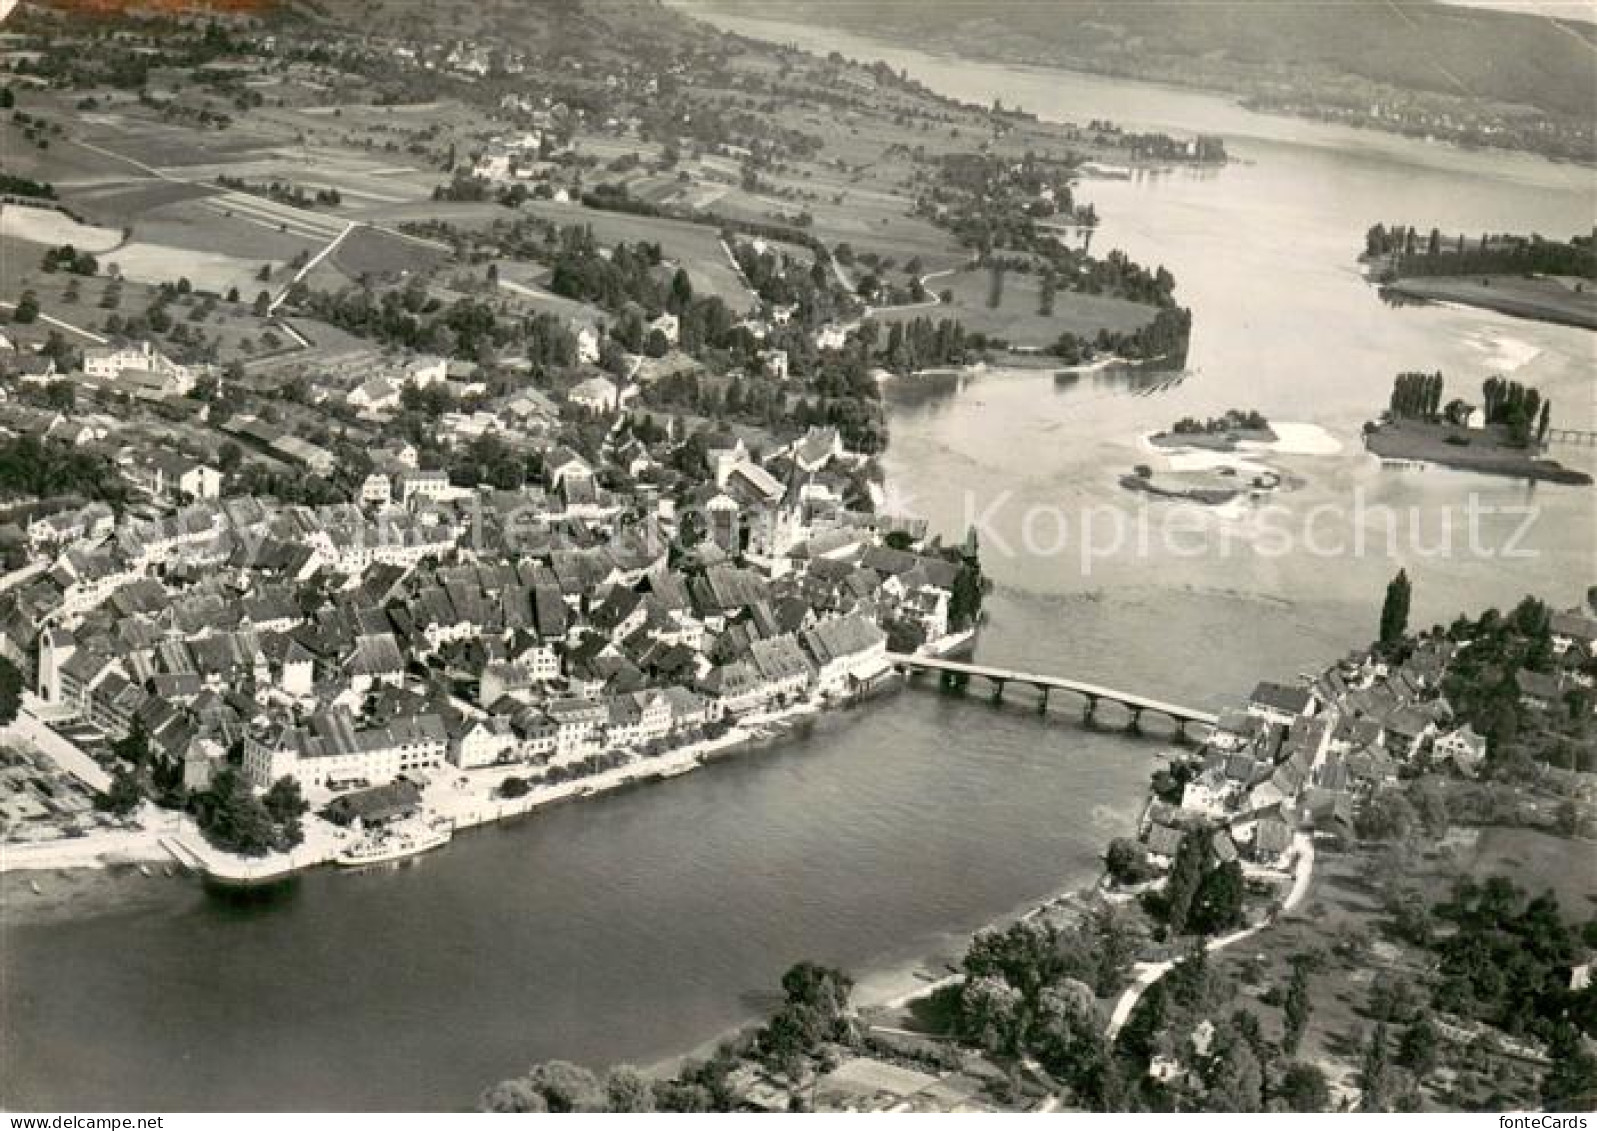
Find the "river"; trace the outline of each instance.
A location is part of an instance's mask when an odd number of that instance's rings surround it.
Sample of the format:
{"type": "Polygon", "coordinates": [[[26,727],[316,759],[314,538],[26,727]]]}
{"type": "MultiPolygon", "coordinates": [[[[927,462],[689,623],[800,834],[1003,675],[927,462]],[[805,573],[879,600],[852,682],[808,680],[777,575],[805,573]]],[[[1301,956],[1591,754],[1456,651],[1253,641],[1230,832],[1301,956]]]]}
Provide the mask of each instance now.
{"type": "MultiPolygon", "coordinates": [[[[46,922],[8,912],[0,947],[4,1106],[14,1109],[425,1109],[469,1106],[480,1088],[541,1058],[647,1062],[691,1048],[762,1010],[783,967],[802,956],[846,965],[869,984],[884,985],[929,954],[949,955],[968,931],[1090,877],[1103,842],[1130,827],[1159,744],[1080,728],[1065,712],[1043,721],[1019,701],[1000,709],[913,689],[822,722],[808,736],[687,776],[470,834],[408,867],[359,875],[310,874],[270,901],[217,899],[189,884],[129,877],[114,898],[46,922]]],[[[1197,322],[1186,380],[1152,392],[1148,382],[1100,373],[1057,384],[1049,374],[1001,374],[893,387],[888,478],[896,498],[957,536],[970,513],[985,516],[984,558],[997,585],[979,654],[1213,707],[1246,691],[1256,679],[1315,668],[1370,637],[1383,584],[1401,561],[1414,577],[1417,621],[1538,594],[1569,604],[1594,580],[1592,494],[1436,471],[1384,472],[1358,450],[1358,426],[1383,404],[1396,368],[1444,369],[1468,397],[1488,372],[1512,372],[1549,392],[1564,426],[1593,428],[1592,336],[1473,311],[1385,306],[1358,276],[1353,256],[1369,223],[1398,217],[1475,230],[1584,231],[1595,213],[1590,173],[1514,155],[1458,152],[1334,127],[1257,116],[1199,94],[1030,69],[961,63],[791,27],[773,37],[890,61],[946,93],[1076,120],[1107,116],[1136,127],[1223,133],[1237,161],[1225,169],[1089,183],[1082,191],[1106,219],[1093,244],[1169,265],[1197,322]],[[1136,437],[1180,417],[1235,407],[1317,426],[1342,446],[1336,455],[1276,457],[1294,481],[1274,519],[1254,507],[1198,521],[1208,553],[1160,543],[1081,564],[1078,536],[1057,553],[1022,548],[1028,507],[1034,536],[1091,508],[1132,508],[1115,480],[1144,454],[1136,437]],[[1478,495],[1483,506],[1540,508],[1521,559],[1419,556],[1400,538],[1393,554],[1271,552],[1269,522],[1290,526],[1320,507],[1330,532],[1380,534],[1379,511],[1351,512],[1357,493],[1367,504],[1438,514],[1478,495]]],[[[1497,548],[1522,518],[1493,514],[1480,540],[1497,548]]]]}

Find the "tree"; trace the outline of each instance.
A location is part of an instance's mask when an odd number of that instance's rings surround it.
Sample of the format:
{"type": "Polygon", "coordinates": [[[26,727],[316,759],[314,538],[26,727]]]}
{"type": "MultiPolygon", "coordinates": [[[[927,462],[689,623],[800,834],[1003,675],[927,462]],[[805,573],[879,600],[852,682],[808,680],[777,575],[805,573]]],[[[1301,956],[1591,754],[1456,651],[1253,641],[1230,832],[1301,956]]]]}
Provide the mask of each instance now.
{"type": "Polygon", "coordinates": [[[542,1097],[549,1111],[559,1113],[605,1111],[605,1094],[597,1077],[586,1068],[561,1060],[554,1060],[534,1066],[525,1079],[530,1088],[542,1097]]]}
{"type": "Polygon", "coordinates": [[[130,768],[118,766],[113,773],[109,787],[105,794],[95,800],[98,808],[118,818],[129,816],[137,809],[143,798],[143,794],[136,775],[130,768]]]}
{"type": "Polygon", "coordinates": [[[605,1076],[604,1083],[607,1110],[616,1113],[647,1113],[655,1110],[655,1099],[651,1082],[635,1067],[628,1065],[619,1065],[611,1068],[605,1076]]]}
{"type": "Polygon", "coordinates": [[[478,1099],[478,1111],[490,1113],[538,1113],[550,1111],[549,1105],[542,1095],[525,1079],[517,1078],[500,1082],[486,1090],[478,1099]]]}
{"type": "Polygon", "coordinates": [[[46,406],[56,411],[63,412],[70,412],[76,407],[76,395],[75,388],[70,382],[63,380],[55,380],[47,384],[44,389],[44,398],[46,406]]]}
{"type": "Polygon", "coordinates": [[[1105,854],[1106,871],[1114,882],[1121,885],[1130,885],[1140,883],[1149,878],[1151,871],[1147,859],[1147,851],[1139,841],[1128,837],[1119,837],[1111,840],[1105,854]]]}
{"type": "Polygon", "coordinates": [[[1212,833],[1209,829],[1200,827],[1186,831],[1183,835],[1163,891],[1159,895],[1157,904],[1172,937],[1186,932],[1193,902],[1205,875],[1205,869],[1211,853],[1212,833]]]}
{"type": "Polygon", "coordinates": [[[1384,1022],[1376,1025],[1366,1043],[1358,1079],[1361,1092],[1360,1110],[1367,1112],[1382,1112],[1388,1110],[1390,1103],[1390,1069],[1388,1047],[1388,1030],[1384,1022]]]}
{"type": "Polygon", "coordinates": [[[1549,1111],[1585,1112],[1597,1109],[1597,1056],[1580,1044],[1579,1039],[1566,1029],[1550,1048],[1552,1064],[1542,1080],[1540,1088],[1542,1106],[1549,1111]]]}
{"type": "Polygon", "coordinates": [[[253,303],[252,310],[254,316],[264,318],[270,313],[271,297],[268,291],[263,290],[258,293],[253,303]]]}
{"type": "Polygon", "coordinates": [[[1023,1017],[1024,999],[1021,992],[1004,979],[993,974],[968,980],[960,994],[959,1009],[963,1034],[991,1053],[1009,1053],[1015,1051],[1020,1036],[1023,1017]]]}
{"type": "Polygon", "coordinates": [[[1221,1112],[1257,1112],[1263,1109],[1263,1069],[1250,1044],[1233,1030],[1215,1036],[1221,1047],[1205,1073],[1208,1089],[1205,1110],[1221,1112]]]}
{"type": "Polygon", "coordinates": [[[1293,1063],[1288,1066],[1275,1090],[1276,1099],[1289,1111],[1305,1113],[1329,1111],[1331,1102],[1328,1084],[1323,1071],[1313,1064],[1293,1063]]]}
{"type": "Polygon", "coordinates": [[[0,726],[9,725],[18,715],[21,705],[25,681],[21,670],[8,658],[0,656],[0,726]]]}
{"type": "Polygon", "coordinates": [[[40,309],[36,294],[31,290],[25,290],[17,302],[13,314],[13,322],[20,324],[28,324],[34,322],[40,313],[40,309]]]}
{"type": "Polygon", "coordinates": [[[110,748],[115,757],[136,769],[144,766],[149,759],[150,751],[149,735],[142,718],[136,715],[127,734],[111,743],[110,748]]]}
{"type": "Polygon", "coordinates": [[[1360,839],[1383,841],[1402,841],[1407,839],[1417,827],[1418,817],[1406,795],[1397,787],[1386,787],[1377,791],[1356,815],[1355,830],[1360,839]]]}
{"type": "Polygon", "coordinates": [[[1405,1030],[1399,1044],[1397,1060],[1418,1077],[1428,1076],[1436,1067],[1438,1061],[1439,1039],[1435,1028],[1428,1018],[1420,1017],[1405,1030]]]}
{"type": "Polygon", "coordinates": [[[243,457],[243,451],[239,444],[231,440],[226,440],[218,448],[216,454],[218,468],[225,474],[232,474],[238,471],[242,463],[243,457]]]}
{"type": "Polygon", "coordinates": [[[1209,935],[1238,926],[1243,922],[1243,905],[1245,885],[1240,862],[1233,860],[1216,866],[1204,875],[1193,897],[1187,923],[1189,929],[1200,934],[1209,935]]]}
{"type": "Polygon", "coordinates": [[[1410,610],[1411,594],[1411,585],[1405,570],[1400,569],[1387,588],[1380,619],[1379,632],[1379,642],[1384,648],[1391,649],[1400,643],[1406,634],[1410,610]]]}
{"type": "Polygon", "coordinates": [[[1281,1050],[1289,1055],[1295,1054],[1301,1043],[1311,1013],[1311,1002],[1309,994],[1309,966],[1302,955],[1293,960],[1293,970],[1284,999],[1284,1029],[1281,1050]]]}
{"type": "Polygon", "coordinates": [[[1035,1056],[1052,1075],[1071,1084],[1078,1092],[1091,1091],[1098,1086],[1108,1051],[1102,1035],[1093,990],[1075,979],[1067,979],[1057,985],[1045,989],[1040,996],[1027,1041],[1035,1056]]]}

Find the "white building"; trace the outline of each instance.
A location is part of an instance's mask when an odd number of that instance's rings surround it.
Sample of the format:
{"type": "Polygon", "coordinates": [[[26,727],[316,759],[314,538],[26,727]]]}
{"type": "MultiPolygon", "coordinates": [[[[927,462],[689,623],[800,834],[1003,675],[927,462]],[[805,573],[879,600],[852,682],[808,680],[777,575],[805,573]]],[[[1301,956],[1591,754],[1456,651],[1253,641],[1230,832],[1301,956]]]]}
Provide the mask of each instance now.
{"type": "Polygon", "coordinates": [[[568,399],[571,403],[595,412],[614,412],[619,404],[619,392],[617,384],[607,377],[597,375],[581,382],[568,393],[568,399]]]}
{"type": "Polygon", "coordinates": [[[147,340],[118,346],[89,347],[84,351],[83,370],[87,376],[107,380],[138,377],[145,386],[181,394],[193,387],[194,376],[190,369],[169,359],[147,340]]]}

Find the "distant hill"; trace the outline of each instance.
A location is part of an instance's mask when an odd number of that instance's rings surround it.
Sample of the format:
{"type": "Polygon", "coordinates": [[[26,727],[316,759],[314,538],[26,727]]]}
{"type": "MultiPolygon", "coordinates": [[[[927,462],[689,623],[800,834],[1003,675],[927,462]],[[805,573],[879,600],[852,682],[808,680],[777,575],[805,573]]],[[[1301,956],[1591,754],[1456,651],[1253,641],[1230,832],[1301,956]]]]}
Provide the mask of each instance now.
{"type": "MultiPolygon", "coordinates": [[[[1181,76],[1196,85],[1232,88],[1246,74],[1288,85],[1306,72],[1325,77],[1350,76],[1395,87],[1533,107],[1554,115],[1591,115],[1597,84],[1597,26],[1586,22],[1416,0],[1304,3],[1247,0],[1195,3],[1184,0],[940,0],[921,4],[898,0],[792,0],[777,18],[833,27],[972,57],[1041,63],[1115,74],[1181,76]]],[[[770,9],[756,0],[709,0],[714,6],[750,15],[770,9]]]]}

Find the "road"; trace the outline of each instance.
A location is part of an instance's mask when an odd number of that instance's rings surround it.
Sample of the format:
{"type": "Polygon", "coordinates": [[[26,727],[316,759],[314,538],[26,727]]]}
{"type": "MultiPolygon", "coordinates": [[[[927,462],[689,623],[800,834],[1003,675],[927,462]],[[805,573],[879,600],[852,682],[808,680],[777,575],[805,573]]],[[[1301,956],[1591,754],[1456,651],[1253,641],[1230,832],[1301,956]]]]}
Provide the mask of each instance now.
{"type": "Polygon", "coordinates": [[[349,221],[343,229],[315,256],[306,263],[280,291],[276,298],[271,303],[268,309],[268,314],[274,314],[284,301],[292,289],[306,277],[342,244],[349,235],[361,225],[355,221],[349,221]]]}
{"type": "MultiPolygon", "coordinates": [[[[1139,964],[1137,978],[1124,991],[1112,1011],[1105,1033],[1107,1039],[1113,1041],[1149,988],[1169,973],[1177,963],[1173,961],[1139,964]]],[[[1312,837],[1300,832],[1295,838],[1297,853],[1293,884],[1278,914],[1285,914],[1299,906],[1309,891],[1315,854],[1312,837]]],[[[1250,938],[1273,925],[1277,915],[1262,923],[1210,941],[1205,947],[1206,952],[1213,953],[1250,938]]]]}

